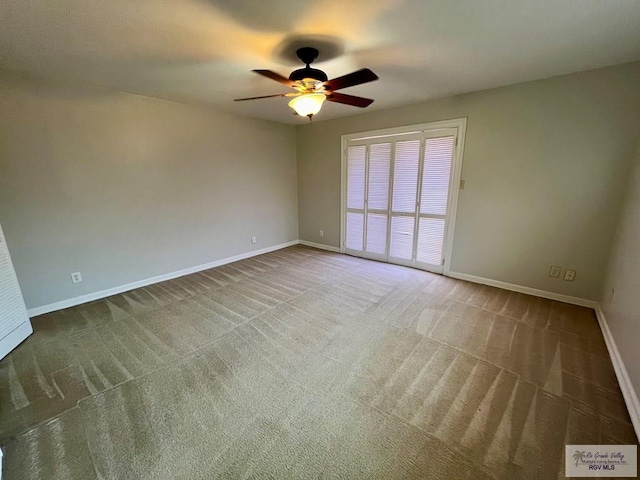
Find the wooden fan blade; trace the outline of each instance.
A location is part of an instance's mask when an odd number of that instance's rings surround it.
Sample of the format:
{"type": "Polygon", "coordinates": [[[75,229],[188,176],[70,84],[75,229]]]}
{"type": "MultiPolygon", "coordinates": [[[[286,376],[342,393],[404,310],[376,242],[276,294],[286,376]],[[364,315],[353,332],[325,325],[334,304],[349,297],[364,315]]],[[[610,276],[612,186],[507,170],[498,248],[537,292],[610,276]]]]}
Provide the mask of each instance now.
{"type": "Polygon", "coordinates": [[[271,95],[252,97],[248,97],[244,98],[234,99],[234,101],[245,101],[259,99],[268,98],[279,97],[283,97],[287,94],[274,94],[276,95],[271,95]]]}
{"type": "Polygon", "coordinates": [[[355,72],[333,79],[327,81],[324,85],[329,89],[333,91],[378,80],[378,76],[368,68],[364,68],[355,72]]]}
{"type": "Polygon", "coordinates": [[[362,97],[355,96],[332,92],[332,93],[327,96],[327,100],[334,102],[345,104],[362,108],[369,106],[375,100],[362,97]]]}
{"type": "Polygon", "coordinates": [[[271,79],[288,86],[293,87],[295,83],[287,78],[277,73],[270,70],[253,70],[253,72],[271,79]]]}
{"type": "Polygon", "coordinates": [[[297,96],[300,94],[298,93],[290,92],[292,93],[284,93],[271,95],[252,97],[248,97],[244,98],[234,99],[234,101],[243,101],[259,99],[267,98],[280,97],[290,97],[297,96]]]}

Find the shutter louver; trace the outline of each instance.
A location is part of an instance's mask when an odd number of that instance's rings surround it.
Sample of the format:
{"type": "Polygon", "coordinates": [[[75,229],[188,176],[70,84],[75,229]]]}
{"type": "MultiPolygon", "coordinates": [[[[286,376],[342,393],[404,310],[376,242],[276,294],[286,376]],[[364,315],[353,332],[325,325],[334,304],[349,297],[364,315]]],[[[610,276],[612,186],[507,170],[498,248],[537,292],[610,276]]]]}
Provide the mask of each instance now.
{"type": "Polygon", "coordinates": [[[444,219],[424,218],[420,218],[419,223],[417,254],[417,261],[433,265],[440,265],[442,261],[445,222],[444,219]]]}
{"type": "Polygon", "coordinates": [[[396,216],[392,217],[391,234],[390,256],[399,259],[408,260],[412,259],[413,247],[415,217],[396,216]]]}
{"type": "Polygon", "coordinates": [[[367,215],[367,239],[366,248],[367,252],[383,255],[386,255],[387,233],[387,224],[388,216],[384,214],[373,214],[371,213],[367,215]]]}
{"type": "Polygon", "coordinates": [[[358,209],[364,209],[365,187],[365,170],[366,146],[354,146],[348,148],[348,172],[347,208],[358,209]]]}
{"type": "Polygon", "coordinates": [[[353,250],[362,251],[363,249],[364,219],[364,215],[360,213],[356,213],[348,212],[346,222],[346,248],[353,250]]]}
{"type": "Polygon", "coordinates": [[[418,140],[397,142],[395,151],[394,166],[393,192],[392,209],[393,212],[411,213],[415,212],[416,206],[417,189],[419,165],[419,161],[420,141],[418,140]]]}
{"type": "Polygon", "coordinates": [[[20,343],[25,338],[32,333],[32,329],[29,318],[18,281],[4,237],[2,229],[0,226],[0,360],[20,343]]]}
{"type": "Polygon", "coordinates": [[[23,323],[29,321],[22,297],[18,282],[3,238],[0,235],[0,339],[4,338],[8,334],[23,323]]]}
{"type": "Polygon", "coordinates": [[[391,145],[390,143],[382,143],[380,144],[374,144],[370,146],[369,157],[369,170],[367,203],[368,209],[381,210],[387,210],[388,206],[389,188],[391,145]]]}
{"type": "Polygon", "coordinates": [[[454,136],[447,137],[430,138],[426,140],[424,155],[424,161],[421,198],[420,207],[420,213],[436,215],[446,215],[452,162],[453,158],[454,136]]]}

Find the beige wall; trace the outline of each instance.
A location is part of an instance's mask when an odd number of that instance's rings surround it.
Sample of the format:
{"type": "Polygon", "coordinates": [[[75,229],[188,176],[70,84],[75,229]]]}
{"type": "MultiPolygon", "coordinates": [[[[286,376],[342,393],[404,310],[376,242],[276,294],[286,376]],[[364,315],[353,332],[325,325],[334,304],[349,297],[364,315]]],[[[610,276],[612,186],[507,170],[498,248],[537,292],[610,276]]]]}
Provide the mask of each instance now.
{"type": "Polygon", "coordinates": [[[640,342],[640,144],[635,157],[635,165],[630,180],[619,224],[616,233],[601,303],[606,319],[631,380],[636,387],[640,387],[640,353],[638,349],[640,342]]]}
{"type": "Polygon", "coordinates": [[[589,299],[598,298],[622,198],[622,193],[637,138],[637,126],[640,120],[640,62],[516,85],[434,101],[297,127],[299,220],[300,239],[338,247],[340,220],[340,139],[342,134],[463,117],[468,117],[467,133],[462,178],[466,180],[466,188],[460,193],[452,267],[454,271],[589,299]],[[547,277],[551,264],[578,271],[574,283],[547,277]],[[326,233],[324,238],[318,237],[321,229],[326,233]]]}
{"type": "Polygon", "coordinates": [[[338,246],[340,218],[340,135],[348,133],[462,117],[469,117],[463,174],[467,187],[461,192],[452,270],[585,298],[598,298],[640,123],[640,63],[608,68],[297,127],[225,115],[211,110],[101,90],[65,88],[4,75],[0,76],[0,216],[28,306],[32,308],[296,239],[299,219],[301,239],[338,246]],[[548,278],[548,267],[553,264],[579,271],[574,283],[548,278]],[[68,273],[81,270],[85,282],[72,286],[68,273]],[[249,236],[258,236],[258,245],[250,245],[249,236]]]}
{"type": "Polygon", "coordinates": [[[101,90],[63,88],[3,75],[0,81],[0,216],[28,308],[36,307],[297,239],[295,127],[220,114],[211,110],[101,90]],[[72,285],[68,274],[79,270],[84,276],[83,283],[72,285]],[[249,242],[253,234],[259,239],[255,246],[249,242]]]}

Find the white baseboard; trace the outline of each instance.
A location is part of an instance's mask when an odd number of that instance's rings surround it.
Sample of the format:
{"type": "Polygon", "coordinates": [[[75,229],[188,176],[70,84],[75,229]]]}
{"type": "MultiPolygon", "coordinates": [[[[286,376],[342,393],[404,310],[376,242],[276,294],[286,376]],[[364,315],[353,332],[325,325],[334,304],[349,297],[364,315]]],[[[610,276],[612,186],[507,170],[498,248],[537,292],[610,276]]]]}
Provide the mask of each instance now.
{"type": "Polygon", "coordinates": [[[625,365],[620,354],[613,336],[610,330],[603,311],[600,305],[595,308],[598,321],[604,337],[605,341],[625,402],[637,436],[640,438],[640,402],[635,389],[630,379],[625,365]]]}
{"type": "MultiPolygon", "coordinates": [[[[340,248],[303,240],[295,240],[284,243],[207,263],[130,283],[123,285],[29,309],[27,314],[31,317],[71,307],[153,284],[216,267],[298,244],[333,252],[340,253],[340,248]]],[[[451,271],[446,275],[459,279],[550,299],[572,304],[594,308],[599,307],[597,302],[580,298],[546,291],[477,276],[451,271]]]]}
{"type": "Polygon", "coordinates": [[[311,247],[329,251],[333,252],[340,253],[340,249],[337,247],[307,241],[303,240],[299,240],[299,244],[311,247]]]}
{"type": "Polygon", "coordinates": [[[80,296],[45,305],[38,307],[28,309],[28,313],[29,317],[40,315],[86,303],[142,287],[194,273],[270,252],[298,244],[298,240],[292,241],[257,250],[199,265],[130,283],[80,296]]]}
{"type": "Polygon", "coordinates": [[[547,291],[491,279],[467,274],[450,271],[447,275],[453,278],[459,279],[495,287],[526,294],[540,297],[576,305],[597,309],[598,303],[594,301],[557,293],[547,291]]]}

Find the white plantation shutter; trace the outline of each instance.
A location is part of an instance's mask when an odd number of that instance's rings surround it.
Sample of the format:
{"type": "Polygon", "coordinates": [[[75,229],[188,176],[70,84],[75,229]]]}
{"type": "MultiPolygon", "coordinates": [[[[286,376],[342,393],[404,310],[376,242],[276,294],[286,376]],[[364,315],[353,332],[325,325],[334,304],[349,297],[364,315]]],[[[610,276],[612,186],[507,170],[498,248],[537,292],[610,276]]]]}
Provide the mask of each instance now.
{"type": "Polygon", "coordinates": [[[391,143],[381,143],[370,145],[369,162],[368,191],[368,210],[388,210],[389,186],[391,155],[391,143]]]}
{"type": "Polygon", "coordinates": [[[440,219],[426,218],[422,217],[419,224],[416,261],[434,265],[438,265],[441,263],[444,243],[444,237],[445,219],[440,219]]]}
{"type": "Polygon", "coordinates": [[[3,338],[23,323],[29,320],[23,301],[21,293],[6,245],[1,237],[0,240],[0,339],[3,338]]]}
{"type": "Polygon", "coordinates": [[[348,211],[346,221],[346,233],[345,248],[361,252],[364,246],[364,219],[365,197],[366,171],[366,146],[362,145],[348,147],[347,155],[347,207],[348,211]]]}
{"type": "Polygon", "coordinates": [[[394,165],[394,169],[392,211],[410,213],[415,212],[418,180],[419,162],[420,140],[396,142],[394,165]]]}
{"type": "Polygon", "coordinates": [[[374,258],[386,259],[387,247],[387,234],[389,199],[389,190],[391,163],[391,142],[371,144],[369,148],[366,205],[367,210],[366,233],[366,241],[365,250],[374,258]]]}
{"type": "Polygon", "coordinates": [[[1,226],[0,229],[0,360],[5,356],[28,336],[32,333],[32,329],[26,308],[4,236],[1,226]]]}
{"type": "Polygon", "coordinates": [[[346,210],[344,219],[346,251],[352,254],[425,269],[439,273],[443,271],[445,243],[457,136],[459,126],[445,127],[440,125],[429,128],[377,136],[364,134],[347,142],[346,189],[346,210]]]}
{"type": "Polygon", "coordinates": [[[450,180],[453,157],[454,137],[451,136],[436,138],[428,138],[425,142],[423,175],[422,176],[422,187],[420,211],[422,213],[441,215],[446,215],[450,180]]]}
{"type": "Polygon", "coordinates": [[[348,148],[348,162],[347,166],[348,178],[347,183],[348,187],[347,194],[347,208],[358,209],[364,209],[365,189],[365,170],[366,150],[366,146],[356,146],[348,148]]]}
{"type": "Polygon", "coordinates": [[[423,167],[422,171],[419,220],[416,248],[416,262],[436,266],[442,265],[450,181],[453,163],[453,153],[455,145],[455,136],[450,135],[426,138],[424,142],[423,167]]]}

